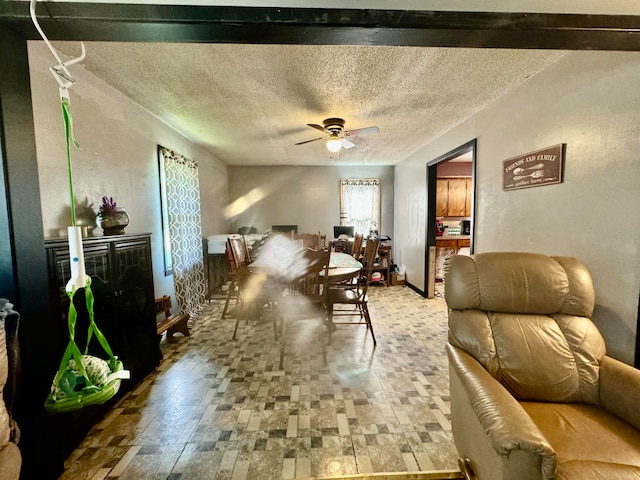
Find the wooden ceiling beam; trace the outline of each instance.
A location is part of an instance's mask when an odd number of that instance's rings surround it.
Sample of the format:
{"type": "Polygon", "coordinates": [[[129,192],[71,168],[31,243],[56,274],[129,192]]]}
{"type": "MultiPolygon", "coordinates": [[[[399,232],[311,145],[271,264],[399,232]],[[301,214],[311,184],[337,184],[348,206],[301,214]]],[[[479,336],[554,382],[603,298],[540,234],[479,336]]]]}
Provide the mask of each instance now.
{"type": "MultiPolygon", "coordinates": [[[[597,50],[640,50],[640,16],[618,15],[431,11],[208,6],[53,2],[39,2],[37,6],[38,20],[51,40],[117,41],[136,42],[281,44],[400,46],[597,50]]],[[[29,18],[29,2],[0,2],[0,23],[30,39],[40,39],[29,18]]]]}

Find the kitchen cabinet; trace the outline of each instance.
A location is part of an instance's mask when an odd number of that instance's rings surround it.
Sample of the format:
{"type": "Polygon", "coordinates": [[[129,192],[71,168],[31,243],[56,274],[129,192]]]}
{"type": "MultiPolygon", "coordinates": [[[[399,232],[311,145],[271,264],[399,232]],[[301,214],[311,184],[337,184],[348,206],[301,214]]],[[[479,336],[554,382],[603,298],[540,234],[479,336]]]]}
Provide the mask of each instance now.
{"type": "Polygon", "coordinates": [[[436,184],[436,217],[444,217],[448,216],[448,180],[444,179],[437,179],[436,184]]]}
{"type": "MultiPolygon", "coordinates": [[[[156,368],[161,359],[156,324],[150,234],[91,237],[83,239],[86,271],[92,281],[91,285],[95,300],[94,311],[96,324],[107,339],[114,354],[121,359],[126,369],[130,371],[131,379],[122,381],[119,394],[103,405],[92,405],[79,410],[55,416],[55,421],[65,425],[60,433],[57,446],[65,457],[76,448],[82,439],[124,392],[131,388],[156,368]]],[[[47,360],[58,365],[68,342],[68,326],[67,322],[69,299],[65,292],[65,286],[70,277],[70,262],[67,238],[45,240],[48,270],[49,298],[51,307],[56,313],[55,337],[49,339],[59,352],[59,356],[47,360]]],[[[73,297],[78,313],[75,336],[76,343],[82,351],[86,344],[88,320],[83,288],[73,297]]],[[[89,353],[105,359],[105,353],[94,336],[89,346],[89,353]]]]}
{"type": "Polygon", "coordinates": [[[436,216],[441,217],[467,217],[471,215],[472,182],[470,177],[462,177],[460,178],[439,178],[436,182],[436,216]]]}
{"type": "Polygon", "coordinates": [[[457,251],[460,247],[470,247],[470,237],[460,238],[453,238],[449,237],[444,239],[436,238],[436,248],[451,248],[457,251]]]}

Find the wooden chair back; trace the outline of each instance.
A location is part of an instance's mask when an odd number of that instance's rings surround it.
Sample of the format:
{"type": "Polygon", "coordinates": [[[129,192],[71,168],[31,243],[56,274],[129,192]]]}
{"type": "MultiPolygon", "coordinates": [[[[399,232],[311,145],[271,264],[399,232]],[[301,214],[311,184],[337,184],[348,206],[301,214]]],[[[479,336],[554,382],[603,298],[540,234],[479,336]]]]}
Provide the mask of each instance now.
{"type": "Polygon", "coordinates": [[[319,248],[321,248],[323,249],[327,247],[327,235],[320,232],[318,232],[319,240],[319,248]]]}
{"type": "Polygon", "coordinates": [[[360,286],[360,291],[361,295],[365,296],[373,274],[375,261],[377,254],[380,242],[378,237],[369,237],[365,245],[365,249],[363,257],[361,260],[363,267],[361,271],[360,286]]]}
{"type": "Polygon", "coordinates": [[[363,235],[358,233],[356,233],[354,237],[352,252],[353,257],[358,260],[360,259],[363,240],[363,235]]]}
{"type": "Polygon", "coordinates": [[[280,354],[279,369],[283,368],[285,344],[285,325],[290,320],[306,320],[317,319],[319,338],[322,349],[323,363],[327,365],[323,328],[322,323],[325,319],[328,291],[328,269],[331,255],[329,251],[308,249],[301,252],[305,261],[303,271],[292,281],[288,285],[283,295],[277,303],[279,315],[280,354]]]}
{"type": "Polygon", "coordinates": [[[249,255],[245,239],[241,236],[237,237],[229,237],[227,241],[228,243],[229,250],[231,254],[236,271],[245,269],[250,262],[249,255]]]}
{"type": "Polygon", "coordinates": [[[310,298],[311,302],[323,302],[326,296],[328,287],[328,268],[330,260],[330,251],[307,249],[303,253],[306,263],[306,268],[298,277],[289,283],[286,294],[290,296],[295,295],[302,295],[310,298]]]}
{"type": "Polygon", "coordinates": [[[378,237],[369,237],[365,243],[364,252],[362,256],[361,262],[363,265],[363,270],[366,270],[368,268],[373,268],[379,245],[379,241],[378,237]]]}
{"type": "Polygon", "coordinates": [[[308,233],[302,233],[298,234],[294,234],[293,240],[301,242],[302,249],[310,248],[316,250],[323,248],[321,241],[321,237],[320,233],[316,234],[308,233]]]}

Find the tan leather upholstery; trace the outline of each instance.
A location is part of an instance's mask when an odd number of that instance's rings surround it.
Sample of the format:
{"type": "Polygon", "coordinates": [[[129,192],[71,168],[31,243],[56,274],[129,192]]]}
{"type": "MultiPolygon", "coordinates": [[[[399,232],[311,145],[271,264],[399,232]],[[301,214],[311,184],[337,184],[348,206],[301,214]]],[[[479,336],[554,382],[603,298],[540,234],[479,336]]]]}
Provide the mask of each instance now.
{"type": "Polygon", "coordinates": [[[7,345],[5,331],[5,319],[0,316],[0,479],[5,480],[18,480],[21,468],[21,453],[12,436],[15,435],[16,430],[15,425],[8,411],[3,398],[3,391],[6,387],[9,373],[9,369],[7,345]]]}
{"type": "Polygon", "coordinates": [[[449,347],[453,433],[461,457],[470,457],[480,479],[534,478],[551,479],[640,478],[640,413],[632,398],[640,399],[640,371],[606,356],[604,340],[590,318],[595,302],[591,278],[585,266],[573,258],[524,253],[488,253],[469,256],[452,256],[447,266],[445,278],[445,296],[449,309],[449,347]],[[490,442],[495,458],[480,444],[490,442]],[[594,447],[586,448],[584,444],[589,441],[594,447]]]}

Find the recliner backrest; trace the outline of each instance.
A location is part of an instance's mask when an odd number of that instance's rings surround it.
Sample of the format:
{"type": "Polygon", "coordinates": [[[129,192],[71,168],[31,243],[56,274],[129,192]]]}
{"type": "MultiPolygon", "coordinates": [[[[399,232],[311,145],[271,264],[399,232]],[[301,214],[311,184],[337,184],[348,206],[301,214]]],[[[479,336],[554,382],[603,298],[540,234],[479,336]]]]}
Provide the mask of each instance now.
{"type": "Polygon", "coordinates": [[[605,353],[604,340],[590,319],[595,303],[591,276],[584,265],[573,257],[552,257],[531,253],[502,252],[450,257],[445,272],[445,297],[449,310],[449,341],[472,355],[517,398],[530,400],[599,403],[598,390],[599,364],[605,353]]]}

